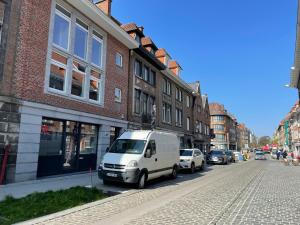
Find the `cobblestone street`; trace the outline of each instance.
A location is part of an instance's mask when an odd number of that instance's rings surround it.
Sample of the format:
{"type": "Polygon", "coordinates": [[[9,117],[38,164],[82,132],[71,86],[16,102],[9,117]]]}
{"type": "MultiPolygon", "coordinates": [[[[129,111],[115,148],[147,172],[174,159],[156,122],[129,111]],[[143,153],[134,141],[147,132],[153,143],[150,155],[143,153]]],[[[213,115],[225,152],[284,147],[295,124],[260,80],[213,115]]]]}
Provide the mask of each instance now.
{"type": "Polygon", "coordinates": [[[285,166],[277,161],[252,161],[224,166],[208,166],[206,171],[193,174],[181,174],[177,180],[167,180],[151,183],[146,190],[130,190],[126,193],[104,200],[38,219],[28,222],[32,224],[126,224],[130,225],[139,224],[299,224],[300,218],[300,191],[299,167],[285,166]]]}

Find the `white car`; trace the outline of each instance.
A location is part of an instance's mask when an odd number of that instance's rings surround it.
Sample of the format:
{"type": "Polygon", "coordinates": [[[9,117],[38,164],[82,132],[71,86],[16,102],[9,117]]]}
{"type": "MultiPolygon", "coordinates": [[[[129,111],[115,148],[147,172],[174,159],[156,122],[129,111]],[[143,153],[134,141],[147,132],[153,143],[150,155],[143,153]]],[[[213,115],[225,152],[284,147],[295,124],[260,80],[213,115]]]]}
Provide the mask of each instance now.
{"type": "Polygon", "coordinates": [[[180,164],[179,164],[181,169],[190,169],[191,173],[194,173],[197,167],[198,168],[203,169],[204,167],[204,156],[202,152],[198,149],[181,149],[180,152],[180,164]]]}

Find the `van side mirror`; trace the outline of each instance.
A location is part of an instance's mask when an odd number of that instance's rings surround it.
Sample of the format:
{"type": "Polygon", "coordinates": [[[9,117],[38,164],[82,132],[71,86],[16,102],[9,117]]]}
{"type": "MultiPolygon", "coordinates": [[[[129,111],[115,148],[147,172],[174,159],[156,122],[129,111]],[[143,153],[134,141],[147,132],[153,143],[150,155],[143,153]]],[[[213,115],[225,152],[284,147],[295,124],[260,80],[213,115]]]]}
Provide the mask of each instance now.
{"type": "Polygon", "coordinates": [[[146,158],[151,158],[151,150],[149,147],[147,150],[146,148],[145,157],[146,158]]]}
{"type": "Polygon", "coordinates": [[[109,152],[109,147],[107,147],[106,150],[106,152],[109,152]]]}

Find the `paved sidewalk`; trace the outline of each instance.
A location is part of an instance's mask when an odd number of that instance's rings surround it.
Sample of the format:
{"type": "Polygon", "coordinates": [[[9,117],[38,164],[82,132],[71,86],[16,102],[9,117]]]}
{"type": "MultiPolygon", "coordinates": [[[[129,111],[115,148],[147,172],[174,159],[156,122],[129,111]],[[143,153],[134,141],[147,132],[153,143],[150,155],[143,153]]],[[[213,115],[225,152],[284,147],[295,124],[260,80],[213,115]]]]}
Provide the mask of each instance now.
{"type": "Polygon", "coordinates": [[[102,190],[105,192],[113,192],[120,193],[126,191],[126,188],[113,187],[109,186],[104,186],[97,176],[97,172],[93,172],[92,175],[89,173],[73,174],[69,174],[62,176],[58,176],[29,181],[10,184],[4,185],[0,185],[0,201],[4,199],[7,196],[11,196],[17,198],[24,197],[34,192],[46,192],[51,190],[54,191],[64,189],[66,189],[77,186],[92,186],[102,190]]]}

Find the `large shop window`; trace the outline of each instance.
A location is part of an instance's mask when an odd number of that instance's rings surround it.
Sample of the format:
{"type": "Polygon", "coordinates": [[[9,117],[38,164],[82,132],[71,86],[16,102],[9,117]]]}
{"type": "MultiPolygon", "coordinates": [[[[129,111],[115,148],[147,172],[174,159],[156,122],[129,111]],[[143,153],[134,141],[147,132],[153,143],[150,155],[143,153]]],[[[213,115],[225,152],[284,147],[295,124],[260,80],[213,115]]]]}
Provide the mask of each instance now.
{"type": "Polygon", "coordinates": [[[57,119],[43,118],[41,128],[40,145],[38,165],[38,176],[46,176],[71,172],[85,171],[91,169],[96,170],[98,133],[98,127],[97,125],[81,123],[81,122],[58,120],[57,119]]]}
{"type": "Polygon", "coordinates": [[[70,21],[71,14],[65,10],[61,7],[57,5],[56,8],[55,16],[54,21],[53,40],[53,43],[59,47],[67,51],[69,50],[69,41],[70,27],[71,19],[70,21]]]}

